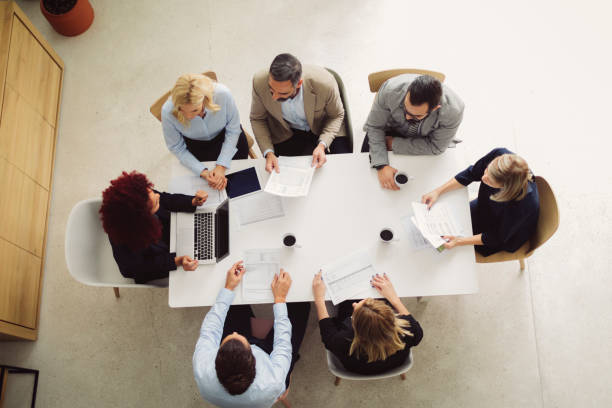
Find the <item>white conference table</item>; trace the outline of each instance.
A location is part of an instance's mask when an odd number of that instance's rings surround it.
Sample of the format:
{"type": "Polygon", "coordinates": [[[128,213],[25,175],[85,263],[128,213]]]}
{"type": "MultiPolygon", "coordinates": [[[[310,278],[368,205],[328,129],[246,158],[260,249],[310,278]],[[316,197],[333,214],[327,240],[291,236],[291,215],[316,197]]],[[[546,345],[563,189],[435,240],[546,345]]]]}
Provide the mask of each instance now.
{"type": "MultiPolygon", "coordinates": [[[[478,291],[474,251],[473,246],[462,246],[439,253],[434,249],[413,250],[400,219],[412,213],[411,202],[419,201],[423,194],[442,184],[462,169],[456,149],[449,149],[440,156],[403,156],[390,154],[390,165],[414,177],[398,191],[385,190],[380,187],[375,169],[370,168],[367,153],[327,155],[327,164],[315,171],[309,194],[305,197],[283,199],[285,216],[242,226],[238,222],[230,200],[230,255],[218,264],[199,266],[196,271],[185,271],[180,268],[169,273],[169,306],[174,307],[191,307],[212,305],[225,282],[226,273],[233,263],[242,259],[244,250],[253,249],[281,248],[281,267],[290,273],[293,282],[287,298],[288,302],[313,300],[311,287],[313,276],[322,265],[361,249],[371,248],[374,255],[374,266],[378,273],[387,273],[400,297],[470,294],[478,291]],[[388,243],[379,242],[379,233],[382,227],[392,227],[398,240],[388,243]],[[282,236],[289,232],[294,233],[301,248],[283,248],[282,236]]],[[[467,188],[463,188],[441,196],[439,201],[448,203],[463,234],[472,235],[467,188]]],[[[268,178],[264,159],[233,160],[229,173],[256,165],[263,188],[268,178]]],[[[177,162],[172,171],[172,178],[192,174],[177,162]]],[[[240,285],[236,290],[235,304],[244,303],[240,285]]],[[[372,288],[360,296],[380,297],[372,288]]]]}

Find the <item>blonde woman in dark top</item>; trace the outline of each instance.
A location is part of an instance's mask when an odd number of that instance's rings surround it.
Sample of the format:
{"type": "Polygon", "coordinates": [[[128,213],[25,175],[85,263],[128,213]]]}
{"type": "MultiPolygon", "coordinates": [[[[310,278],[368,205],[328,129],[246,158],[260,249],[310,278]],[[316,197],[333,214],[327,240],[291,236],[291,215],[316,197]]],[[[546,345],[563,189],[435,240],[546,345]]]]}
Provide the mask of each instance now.
{"type": "Polygon", "coordinates": [[[524,159],[505,148],[496,148],[441,186],[423,196],[422,200],[430,209],[442,194],[468,185],[473,182],[480,182],[478,197],[470,202],[473,236],[463,237],[448,236],[444,237],[447,241],[444,245],[447,250],[464,245],[474,245],[476,251],[485,256],[501,251],[514,252],[522,246],[535,232],[539,214],[539,193],[532,173],[524,159]]]}
{"type": "Polygon", "coordinates": [[[313,291],[319,322],[320,333],[325,347],[336,356],[347,370],[361,374],[379,374],[402,365],[409,356],[411,347],[419,344],[424,335],[420,325],[401,302],[386,274],[374,276],[370,284],[386,299],[382,300],[369,298],[356,301],[345,301],[339,305],[337,317],[330,317],[325,304],[325,287],[319,271],[313,281],[313,291]]]}

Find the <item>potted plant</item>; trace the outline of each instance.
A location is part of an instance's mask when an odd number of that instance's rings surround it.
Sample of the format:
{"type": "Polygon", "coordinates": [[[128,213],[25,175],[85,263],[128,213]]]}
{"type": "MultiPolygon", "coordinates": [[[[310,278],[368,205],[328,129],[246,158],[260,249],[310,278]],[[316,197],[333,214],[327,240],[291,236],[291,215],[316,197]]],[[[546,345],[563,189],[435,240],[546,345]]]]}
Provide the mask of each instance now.
{"type": "Polygon", "coordinates": [[[93,22],[94,16],[93,8],[88,0],[40,0],[40,6],[42,13],[56,31],[61,34],[67,36],[75,36],[80,34],[87,30],[93,22]]]}

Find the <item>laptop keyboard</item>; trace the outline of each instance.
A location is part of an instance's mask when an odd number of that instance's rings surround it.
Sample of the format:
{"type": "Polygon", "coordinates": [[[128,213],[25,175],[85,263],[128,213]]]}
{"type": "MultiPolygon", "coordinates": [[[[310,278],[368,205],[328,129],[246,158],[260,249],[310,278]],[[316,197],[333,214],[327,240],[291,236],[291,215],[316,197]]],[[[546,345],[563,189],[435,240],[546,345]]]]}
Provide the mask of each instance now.
{"type": "Polygon", "coordinates": [[[194,213],[194,258],[198,260],[206,260],[213,259],[214,256],[213,251],[213,244],[214,234],[213,236],[214,222],[213,213],[194,213]]]}

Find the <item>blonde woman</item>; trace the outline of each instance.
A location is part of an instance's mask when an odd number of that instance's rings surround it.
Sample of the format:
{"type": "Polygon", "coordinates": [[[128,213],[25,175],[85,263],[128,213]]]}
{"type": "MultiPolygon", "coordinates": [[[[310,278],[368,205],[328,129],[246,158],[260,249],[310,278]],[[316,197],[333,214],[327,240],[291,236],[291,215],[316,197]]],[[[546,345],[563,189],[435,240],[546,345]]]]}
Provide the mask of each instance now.
{"type": "Polygon", "coordinates": [[[246,159],[248,154],[248,144],[240,123],[239,113],[234,100],[229,90],[225,85],[218,83],[201,74],[186,74],[179,77],[171,92],[171,96],[162,107],[162,125],[164,137],[168,148],[179,160],[184,165],[196,174],[208,181],[211,186],[220,190],[226,187],[225,171],[229,169],[232,159],[246,159]],[[216,161],[216,167],[209,170],[201,161],[216,161]]]}
{"type": "Polygon", "coordinates": [[[481,181],[478,197],[470,203],[473,236],[467,237],[446,236],[447,243],[443,245],[448,249],[463,245],[475,245],[475,250],[485,256],[501,251],[514,252],[524,244],[535,231],[539,213],[539,195],[533,175],[524,159],[504,148],[496,148],[443,185],[422,197],[422,201],[430,208],[443,193],[463,187],[475,181],[481,181]]]}
{"type": "Polygon", "coordinates": [[[321,336],[325,347],[339,359],[347,370],[361,374],[380,374],[404,364],[410,353],[410,348],[419,344],[423,336],[422,328],[399,299],[389,279],[386,274],[374,276],[370,283],[387,301],[369,298],[358,301],[345,301],[338,306],[337,316],[333,318],[329,316],[325,303],[325,287],[319,271],[313,281],[313,293],[318,316],[321,336]]]}

